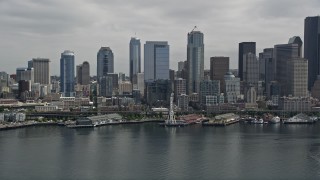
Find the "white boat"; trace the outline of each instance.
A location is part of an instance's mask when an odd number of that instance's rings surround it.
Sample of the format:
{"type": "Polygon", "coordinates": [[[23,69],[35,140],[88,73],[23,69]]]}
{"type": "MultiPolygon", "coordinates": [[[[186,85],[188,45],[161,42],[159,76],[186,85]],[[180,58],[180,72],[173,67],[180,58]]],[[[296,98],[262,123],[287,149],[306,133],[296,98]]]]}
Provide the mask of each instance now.
{"type": "Polygon", "coordinates": [[[283,122],[285,124],[311,124],[317,122],[315,121],[308,116],[304,114],[301,113],[288,119],[283,122]]]}
{"type": "Polygon", "coordinates": [[[260,120],[255,119],[251,122],[254,124],[263,124],[264,122],[262,118],[258,119],[260,120]]]}
{"type": "Polygon", "coordinates": [[[278,116],[274,116],[270,121],[270,123],[274,124],[279,123],[280,123],[280,117],[278,116]]]}

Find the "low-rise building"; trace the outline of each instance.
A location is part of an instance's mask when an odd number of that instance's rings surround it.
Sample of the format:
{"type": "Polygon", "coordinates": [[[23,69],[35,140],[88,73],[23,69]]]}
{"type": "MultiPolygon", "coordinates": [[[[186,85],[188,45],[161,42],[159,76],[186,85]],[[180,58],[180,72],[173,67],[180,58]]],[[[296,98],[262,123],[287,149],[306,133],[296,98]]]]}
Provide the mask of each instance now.
{"type": "Polygon", "coordinates": [[[307,97],[281,97],[279,101],[279,109],[288,112],[303,112],[310,111],[312,106],[312,103],[311,98],[307,97]]]}

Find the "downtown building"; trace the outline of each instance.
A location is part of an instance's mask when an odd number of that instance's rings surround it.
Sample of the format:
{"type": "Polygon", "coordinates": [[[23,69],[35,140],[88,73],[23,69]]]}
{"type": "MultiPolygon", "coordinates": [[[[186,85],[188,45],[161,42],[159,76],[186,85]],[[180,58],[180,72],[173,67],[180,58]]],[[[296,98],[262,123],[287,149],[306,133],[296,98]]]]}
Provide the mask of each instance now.
{"type": "Polygon", "coordinates": [[[230,71],[224,75],[225,87],[225,94],[226,102],[229,103],[236,103],[239,98],[240,100],[240,78],[235,77],[230,71]]]}
{"type": "Polygon", "coordinates": [[[161,106],[169,104],[170,97],[172,90],[172,85],[170,81],[169,70],[169,47],[168,42],[164,41],[147,41],[144,45],[144,71],[145,91],[144,95],[148,105],[155,106],[161,106]]]}
{"type": "Polygon", "coordinates": [[[75,97],[75,59],[74,52],[67,50],[65,50],[62,54],[61,52],[60,65],[60,91],[63,97],[75,97]]]}
{"type": "Polygon", "coordinates": [[[164,41],[147,41],[144,45],[144,80],[147,82],[151,82],[157,80],[169,80],[169,47],[168,42],[164,41]]]}
{"type": "Polygon", "coordinates": [[[225,93],[225,83],[224,78],[225,74],[229,71],[229,57],[211,57],[210,60],[210,80],[219,80],[220,82],[220,91],[221,93],[225,93]]]}
{"type": "Polygon", "coordinates": [[[302,42],[300,38],[299,37],[295,37],[290,39],[288,44],[284,44],[276,45],[274,47],[274,55],[276,67],[275,76],[275,80],[279,82],[280,88],[280,96],[287,96],[291,94],[291,88],[289,83],[292,81],[291,77],[289,75],[288,63],[293,59],[301,58],[301,52],[302,42]]]}
{"type": "Polygon", "coordinates": [[[186,80],[181,78],[179,78],[175,80],[174,83],[174,99],[176,103],[178,100],[178,96],[183,95],[181,94],[186,94],[186,80]]]}
{"type": "Polygon", "coordinates": [[[112,96],[113,88],[113,84],[112,77],[108,76],[109,73],[114,73],[114,56],[112,50],[109,48],[111,47],[101,47],[98,52],[97,55],[97,76],[98,88],[99,96],[102,96],[107,97],[112,96]]]}
{"type": "Polygon", "coordinates": [[[28,68],[33,68],[34,70],[34,83],[39,83],[43,85],[49,85],[50,83],[50,60],[45,58],[33,58],[32,60],[28,61],[28,68]]]}
{"type": "Polygon", "coordinates": [[[240,44],[239,42],[239,46],[238,63],[238,76],[239,76],[241,81],[243,81],[244,65],[243,66],[244,55],[249,54],[247,53],[251,53],[255,55],[256,55],[256,42],[241,42],[240,44]]]}
{"type": "Polygon", "coordinates": [[[90,66],[89,62],[85,61],[82,64],[78,65],[77,64],[76,70],[77,84],[84,85],[89,85],[90,83],[90,66]]]}
{"type": "Polygon", "coordinates": [[[190,95],[194,93],[195,93],[199,94],[200,90],[200,83],[204,78],[204,36],[202,32],[198,31],[192,31],[188,34],[187,55],[187,94],[190,95]]]}
{"type": "Polygon", "coordinates": [[[129,58],[130,62],[129,72],[130,80],[132,83],[133,84],[137,84],[137,74],[140,73],[141,73],[141,48],[140,39],[136,38],[137,37],[132,37],[130,41],[129,48],[129,58]]]}
{"type": "Polygon", "coordinates": [[[220,98],[220,81],[216,80],[205,80],[200,82],[200,89],[199,98],[200,104],[205,105],[207,104],[207,99],[212,99],[214,95],[215,96],[217,100],[219,96],[220,98]]]}
{"type": "Polygon", "coordinates": [[[307,17],[305,18],[304,31],[304,58],[308,60],[308,89],[311,90],[314,85],[314,84],[317,79],[318,75],[320,75],[320,16],[316,16],[312,17],[307,17]]]}
{"type": "Polygon", "coordinates": [[[252,87],[254,87],[257,92],[259,88],[259,62],[255,54],[251,53],[248,53],[243,55],[243,76],[244,88],[244,92],[242,92],[246,95],[248,90],[252,87]]]}

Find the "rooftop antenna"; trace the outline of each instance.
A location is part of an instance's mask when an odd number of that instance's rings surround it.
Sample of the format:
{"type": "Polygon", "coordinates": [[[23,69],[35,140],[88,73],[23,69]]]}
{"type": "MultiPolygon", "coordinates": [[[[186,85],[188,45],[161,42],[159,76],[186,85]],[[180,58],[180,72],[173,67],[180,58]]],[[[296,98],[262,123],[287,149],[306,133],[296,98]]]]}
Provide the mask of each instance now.
{"type": "Polygon", "coordinates": [[[194,27],[191,32],[193,32],[197,27],[198,26],[194,26],[194,27]]]}

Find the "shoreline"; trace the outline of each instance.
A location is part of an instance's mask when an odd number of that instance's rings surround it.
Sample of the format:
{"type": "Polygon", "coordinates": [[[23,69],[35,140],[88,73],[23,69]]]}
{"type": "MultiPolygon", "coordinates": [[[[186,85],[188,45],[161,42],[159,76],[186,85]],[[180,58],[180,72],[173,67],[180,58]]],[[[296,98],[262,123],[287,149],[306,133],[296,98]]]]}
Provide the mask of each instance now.
{"type": "MultiPolygon", "coordinates": [[[[75,125],[72,127],[68,127],[68,126],[72,124],[67,124],[59,122],[36,122],[29,121],[25,122],[18,123],[4,124],[0,124],[0,131],[12,130],[15,129],[31,127],[40,126],[59,126],[71,128],[70,129],[78,128],[82,128],[80,124],[80,126],[75,125]]],[[[95,126],[91,126],[93,127],[97,127],[115,125],[130,124],[134,124],[153,123],[160,123],[165,121],[163,120],[142,120],[140,121],[126,121],[113,123],[103,124],[95,126]]]]}

